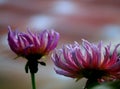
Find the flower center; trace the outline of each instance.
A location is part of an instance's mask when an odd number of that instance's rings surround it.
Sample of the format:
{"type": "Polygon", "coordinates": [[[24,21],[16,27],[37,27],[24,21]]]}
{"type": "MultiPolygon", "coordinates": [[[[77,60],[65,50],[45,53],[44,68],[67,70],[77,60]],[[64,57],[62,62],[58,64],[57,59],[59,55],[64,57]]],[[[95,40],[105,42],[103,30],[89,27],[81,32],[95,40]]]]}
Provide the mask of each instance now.
{"type": "Polygon", "coordinates": [[[30,54],[24,57],[27,59],[30,60],[36,60],[40,59],[43,55],[39,54],[30,54]]]}
{"type": "Polygon", "coordinates": [[[83,76],[88,79],[95,79],[95,80],[100,78],[106,74],[105,70],[93,69],[84,69],[82,72],[83,76]]]}

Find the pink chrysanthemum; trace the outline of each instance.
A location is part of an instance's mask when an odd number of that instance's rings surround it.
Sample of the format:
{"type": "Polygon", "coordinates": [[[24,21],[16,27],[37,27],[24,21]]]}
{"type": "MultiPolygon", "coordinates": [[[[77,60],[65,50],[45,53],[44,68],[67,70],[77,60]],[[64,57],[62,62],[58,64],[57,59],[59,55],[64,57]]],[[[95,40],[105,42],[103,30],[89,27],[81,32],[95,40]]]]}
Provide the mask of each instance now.
{"type": "Polygon", "coordinates": [[[37,59],[38,59],[47,54],[56,47],[59,39],[59,33],[58,33],[53,30],[45,30],[40,33],[33,33],[28,30],[28,33],[25,33],[14,31],[13,32],[9,26],[8,31],[9,29],[8,37],[8,41],[9,45],[12,50],[13,51],[19,56],[21,56],[31,60],[37,57],[37,59]]]}
{"type": "Polygon", "coordinates": [[[64,45],[62,49],[56,50],[52,56],[52,59],[55,65],[56,65],[55,69],[56,73],[62,75],[73,78],[77,78],[77,80],[84,77],[88,79],[95,80],[104,81],[104,80],[108,81],[109,80],[113,80],[117,79],[120,75],[120,62],[119,57],[117,51],[117,49],[120,44],[116,45],[116,46],[112,53],[111,52],[110,47],[111,49],[110,45],[105,46],[107,47],[102,47],[102,42],[101,42],[97,45],[87,42],[89,41],[83,40],[82,45],[83,46],[79,45],[76,41],[72,46],[71,44],[67,45],[64,45]]]}
{"type": "MultiPolygon", "coordinates": [[[[38,61],[36,60],[39,60],[42,56],[46,55],[56,47],[58,43],[59,37],[59,33],[53,30],[44,30],[40,33],[33,33],[29,30],[28,29],[28,33],[19,32],[15,31],[12,31],[10,27],[8,27],[9,32],[8,33],[8,43],[12,51],[16,53],[18,56],[19,58],[19,56],[24,57],[27,59],[28,59],[28,64],[27,66],[31,65],[32,68],[35,65],[33,64],[37,65],[38,61]]],[[[42,63],[41,61],[40,63],[44,65],[43,61],[42,63]]]]}

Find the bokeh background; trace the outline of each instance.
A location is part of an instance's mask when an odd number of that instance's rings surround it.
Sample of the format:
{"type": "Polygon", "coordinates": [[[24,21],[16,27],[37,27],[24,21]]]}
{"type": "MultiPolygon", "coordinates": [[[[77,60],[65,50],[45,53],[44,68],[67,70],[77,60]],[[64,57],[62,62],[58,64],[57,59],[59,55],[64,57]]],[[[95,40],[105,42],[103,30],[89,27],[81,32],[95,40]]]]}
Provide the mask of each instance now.
{"type": "MultiPolygon", "coordinates": [[[[120,0],[0,0],[0,89],[31,89],[31,86],[30,75],[25,73],[24,67],[26,63],[26,60],[22,58],[18,58],[17,60],[13,60],[16,56],[10,49],[7,42],[7,26],[10,25],[13,29],[13,30],[17,28],[20,31],[25,31],[27,27],[31,28],[31,30],[38,31],[45,29],[54,29],[60,33],[60,39],[59,43],[57,47],[58,48],[62,47],[63,44],[73,43],[75,41],[79,41],[77,42],[81,43],[81,39],[85,39],[91,42],[97,43],[102,40],[104,44],[108,44],[110,42],[114,45],[118,43],[120,43],[120,0]]],[[[51,60],[50,59],[50,54],[48,57],[41,59],[45,61],[46,61],[47,65],[46,67],[43,66],[39,66],[39,71],[36,75],[36,77],[37,89],[82,89],[85,83],[86,79],[83,79],[77,82],[73,79],[58,75],[54,72],[54,66],[51,60]]]]}

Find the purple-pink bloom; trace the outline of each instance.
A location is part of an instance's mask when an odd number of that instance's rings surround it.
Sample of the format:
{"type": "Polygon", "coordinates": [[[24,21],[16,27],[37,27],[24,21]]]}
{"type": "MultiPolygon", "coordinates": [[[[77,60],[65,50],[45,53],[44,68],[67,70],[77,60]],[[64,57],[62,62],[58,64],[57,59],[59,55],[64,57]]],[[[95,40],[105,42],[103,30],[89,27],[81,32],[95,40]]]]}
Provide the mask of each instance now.
{"type": "Polygon", "coordinates": [[[43,30],[42,32],[38,33],[34,33],[29,30],[27,30],[28,32],[29,33],[19,32],[15,30],[16,31],[12,31],[10,25],[8,28],[9,33],[8,31],[8,43],[12,51],[16,53],[18,56],[19,58],[20,56],[26,58],[28,60],[26,64],[25,69],[25,70],[27,74],[29,69],[31,73],[36,73],[38,70],[38,63],[40,63],[40,64],[45,66],[46,64],[44,62],[38,61],[40,58],[48,54],[49,54],[50,50],[51,51],[57,46],[59,38],[59,33],[53,30],[43,30]]]}
{"type": "Polygon", "coordinates": [[[8,33],[8,42],[10,47],[13,52],[14,52],[19,56],[21,56],[27,58],[29,60],[35,59],[37,60],[41,58],[42,56],[46,55],[56,47],[58,43],[59,37],[59,33],[53,30],[43,30],[42,32],[38,33],[34,33],[29,30],[27,30],[28,32],[29,33],[19,32],[15,30],[16,31],[12,31],[10,25],[8,28],[9,32],[8,33]]]}
{"type": "Polygon", "coordinates": [[[114,49],[112,53],[111,50],[111,44],[107,45],[108,46],[103,47],[102,42],[101,42],[97,45],[94,44],[87,41],[88,40],[83,40],[81,45],[76,42],[73,44],[64,45],[63,48],[60,49],[55,51],[52,56],[52,59],[56,67],[55,68],[56,73],[62,75],[73,78],[76,78],[78,80],[81,78],[85,77],[85,78],[93,80],[106,81],[120,79],[120,62],[117,50],[120,44],[117,44],[114,49]]]}

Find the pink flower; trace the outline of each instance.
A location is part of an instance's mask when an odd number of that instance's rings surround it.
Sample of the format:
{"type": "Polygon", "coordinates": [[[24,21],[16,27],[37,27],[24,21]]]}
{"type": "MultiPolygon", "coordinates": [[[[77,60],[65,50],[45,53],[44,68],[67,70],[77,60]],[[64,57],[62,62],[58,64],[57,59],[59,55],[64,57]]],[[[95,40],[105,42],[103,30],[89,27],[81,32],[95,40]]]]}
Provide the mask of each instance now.
{"type": "Polygon", "coordinates": [[[120,62],[119,57],[117,52],[117,48],[118,48],[120,44],[116,45],[113,52],[111,54],[111,49],[110,51],[111,46],[109,45],[105,46],[107,47],[102,47],[102,42],[101,42],[97,45],[87,42],[89,41],[83,40],[82,45],[83,46],[79,45],[76,41],[72,46],[71,44],[65,45],[64,44],[63,48],[55,51],[52,56],[52,59],[56,67],[55,68],[56,73],[62,75],[73,78],[76,78],[77,80],[84,77],[88,79],[95,80],[103,81],[106,80],[106,81],[111,80],[116,80],[119,76],[120,78],[120,62]]]}
{"type": "MultiPolygon", "coordinates": [[[[12,51],[16,53],[18,56],[25,57],[27,60],[28,58],[28,63],[27,67],[29,65],[33,66],[33,63],[37,65],[38,61],[36,60],[39,60],[42,56],[46,55],[56,47],[58,43],[59,37],[59,33],[53,30],[44,30],[40,33],[33,33],[29,30],[28,29],[28,33],[25,33],[16,31],[12,31],[10,27],[8,27],[9,32],[8,33],[8,43],[12,51]]],[[[44,65],[44,63],[40,62],[40,63],[44,65]]]]}

